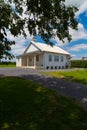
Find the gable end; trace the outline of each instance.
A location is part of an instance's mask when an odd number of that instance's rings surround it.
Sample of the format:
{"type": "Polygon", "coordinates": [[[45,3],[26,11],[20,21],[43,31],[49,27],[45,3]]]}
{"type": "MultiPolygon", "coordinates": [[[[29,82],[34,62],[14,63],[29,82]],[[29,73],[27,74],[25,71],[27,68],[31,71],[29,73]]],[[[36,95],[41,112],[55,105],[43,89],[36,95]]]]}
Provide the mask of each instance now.
{"type": "Polygon", "coordinates": [[[42,50],[31,42],[24,52],[23,54],[34,52],[39,51],[40,51],[42,50]]]}

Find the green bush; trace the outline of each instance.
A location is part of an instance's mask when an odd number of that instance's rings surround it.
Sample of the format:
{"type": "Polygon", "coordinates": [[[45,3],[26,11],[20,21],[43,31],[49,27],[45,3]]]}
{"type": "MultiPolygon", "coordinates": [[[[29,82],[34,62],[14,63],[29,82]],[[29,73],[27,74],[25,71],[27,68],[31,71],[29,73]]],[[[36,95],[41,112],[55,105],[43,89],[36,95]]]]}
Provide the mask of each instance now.
{"type": "Polygon", "coordinates": [[[0,61],[0,65],[16,65],[16,62],[12,62],[8,61],[10,62],[6,61],[2,61],[1,63],[0,61]]]}
{"type": "Polygon", "coordinates": [[[71,60],[71,67],[72,67],[85,68],[87,68],[87,60],[71,60]]]}

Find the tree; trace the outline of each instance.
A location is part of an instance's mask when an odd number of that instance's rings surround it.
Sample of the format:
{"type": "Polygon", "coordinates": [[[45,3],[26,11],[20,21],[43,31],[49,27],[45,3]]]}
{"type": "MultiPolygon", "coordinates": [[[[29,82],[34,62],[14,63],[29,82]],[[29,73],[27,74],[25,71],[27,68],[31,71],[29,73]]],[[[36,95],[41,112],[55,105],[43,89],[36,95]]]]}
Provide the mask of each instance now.
{"type": "Polygon", "coordinates": [[[26,36],[24,29],[24,27],[28,28],[30,34],[35,36],[35,35],[39,34],[43,39],[46,43],[52,45],[52,43],[50,40],[51,38],[55,38],[56,36],[61,40],[64,42],[64,38],[67,38],[69,42],[71,40],[71,36],[69,33],[69,27],[73,29],[77,29],[77,22],[75,16],[75,12],[79,10],[77,8],[73,6],[67,7],[64,2],[66,1],[64,0],[45,0],[47,1],[39,0],[21,0],[23,1],[17,0],[7,0],[7,2],[1,1],[3,2],[0,2],[0,42],[0,58],[4,57],[3,56],[3,55],[10,56],[9,50],[11,50],[11,45],[14,44],[14,41],[10,41],[7,39],[7,35],[6,31],[8,30],[10,31],[12,35],[17,36],[21,34],[24,34],[22,35],[26,36]],[[12,8],[12,4],[16,5],[15,6],[15,9],[12,8]],[[26,17],[22,18],[22,16],[24,13],[26,17]],[[25,6],[25,10],[24,8],[25,6]]]}
{"type": "MultiPolygon", "coordinates": [[[[21,19],[17,12],[13,9],[11,5],[11,0],[9,4],[9,2],[4,2],[4,0],[0,0],[0,58],[1,60],[4,56],[6,58],[7,56],[10,60],[13,56],[10,52],[11,48],[11,45],[15,44],[15,42],[8,39],[7,34],[8,30],[12,35],[17,36],[21,34],[21,33],[25,35],[24,30],[24,25],[25,21],[24,23],[23,19],[21,19]]],[[[21,9],[19,12],[21,16],[21,9]]]]}

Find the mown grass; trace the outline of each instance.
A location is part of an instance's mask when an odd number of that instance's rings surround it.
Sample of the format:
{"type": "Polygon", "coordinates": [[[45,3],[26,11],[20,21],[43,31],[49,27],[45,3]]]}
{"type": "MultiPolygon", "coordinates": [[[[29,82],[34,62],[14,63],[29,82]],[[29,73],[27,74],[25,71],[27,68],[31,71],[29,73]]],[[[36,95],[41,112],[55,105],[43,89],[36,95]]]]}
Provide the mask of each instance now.
{"type": "Polygon", "coordinates": [[[16,67],[16,65],[12,65],[8,64],[10,65],[0,65],[0,68],[12,68],[16,67]]]}
{"type": "Polygon", "coordinates": [[[0,130],[87,130],[87,111],[85,110],[72,100],[62,96],[58,95],[58,93],[54,91],[47,88],[41,86],[31,81],[26,80],[19,78],[7,77],[3,77],[1,78],[0,79],[0,130]]]}
{"type": "Polygon", "coordinates": [[[62,78],[74,81],[85,84],[87,84],[87,69],[83,69],[85,70],[78,70],[72,71],[68,71],[54,72],[46,72],[43,74],[47,75],[50,75],[57,78],[62,78]]]}

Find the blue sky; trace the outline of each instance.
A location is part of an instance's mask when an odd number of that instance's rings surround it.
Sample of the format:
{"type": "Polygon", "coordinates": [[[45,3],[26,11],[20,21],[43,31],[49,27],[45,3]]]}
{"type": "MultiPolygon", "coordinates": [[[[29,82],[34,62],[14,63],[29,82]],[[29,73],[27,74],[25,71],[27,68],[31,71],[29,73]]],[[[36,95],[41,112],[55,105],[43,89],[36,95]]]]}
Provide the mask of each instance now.
{"type": "MultiPolygon", "coordinates": [[[[77,6],[79,10],[76,14],[76,18],[78,22],[78,31],[74,30],[73,31],[70,27],[69,30],[69,31],[72,36],[72,41],[69,43],[65,38],[65,43],[62,43],[56,36],[55,41],[58,45],[60,47],[67,51],[71,54],[73,60],[74,59],[80,59],[85,56],[86,58],[87,56],[87,0],[66,0],[66,4],[67,6],[69,5],[73,5],[77,6]]],[[[32,38],[32,35],[31,37],[26,29],[27,37],[25,40],[23,36],[21,36],[14,38],[12,35],[8,33],[8,34],[9,39],[11,39],[16,41],[16,45],[14,46],[12,46],[12,52],[15,56],[23,53],[26,48],[30,42],[32,38]]],[[[40,42],[44,42],[39,38],[41,37],[37,37],[37,41],[40,42]]]]}

